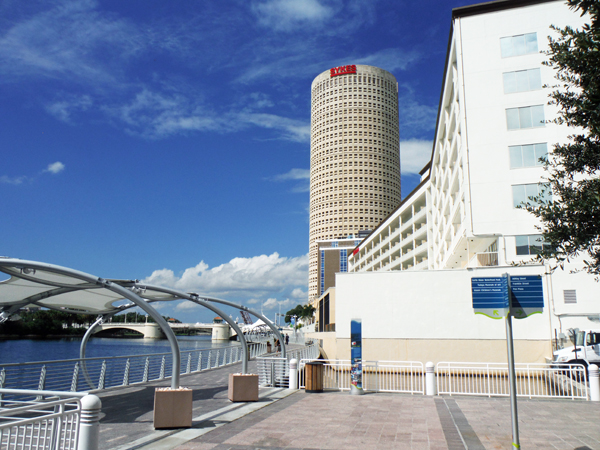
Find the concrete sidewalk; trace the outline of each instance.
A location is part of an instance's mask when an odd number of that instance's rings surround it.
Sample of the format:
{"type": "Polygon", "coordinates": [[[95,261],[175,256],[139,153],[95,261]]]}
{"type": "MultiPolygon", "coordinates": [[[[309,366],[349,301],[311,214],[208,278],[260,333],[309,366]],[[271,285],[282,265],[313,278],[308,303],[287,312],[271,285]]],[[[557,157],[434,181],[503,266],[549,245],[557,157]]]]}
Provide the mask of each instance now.
{"type": "MultiPolygon", "coordinates": [[[[103,404],[100,426],[100,450],[231,449],[235,450],[270,449],[512,449],[510,403],[508,398],[469,397],[465,396],[428,397],[420,395],[374,393],[361,396],[352,396],[347,392],[329,392],[314,394],[284,389],[261,389],[259,403],[231,403],[227,398],[228,374],[241,371],[241,363],[182,377],[180,385],[193,388],[193,427],[185,430],[153,430],[153,407],[154,391],[157,386],[169,386],[169,381],[106,391],[99,394],[103,404]]],[[[518,399],[521,449],[600,449],[600,403],[568,400],[538,400],[518,399]]],[[[250,362],[250,372],[256,373],[256,362],[250,362]]]]}
{"type": "MultiPolygon", "coordinates": [[[[263,408],[232,421],[227,419],[221,426],[181,444],[164,442],[164,446],[147,448],[176,448],[176,450],[322,449],[512,449],[510,406],[509,400],[504,398],[462,397],[430,397],[380,393],[361,396],[351,396],[346,392],[328,392],[320,394],[308,394],[303,391],[297,392],[263,408]]],[[[518,399],[521,449],[600,449],[600,403],[566,400],[534,400],[518,399]]],[[[197,427],[206,427],[198,422],[197,427]]]]}

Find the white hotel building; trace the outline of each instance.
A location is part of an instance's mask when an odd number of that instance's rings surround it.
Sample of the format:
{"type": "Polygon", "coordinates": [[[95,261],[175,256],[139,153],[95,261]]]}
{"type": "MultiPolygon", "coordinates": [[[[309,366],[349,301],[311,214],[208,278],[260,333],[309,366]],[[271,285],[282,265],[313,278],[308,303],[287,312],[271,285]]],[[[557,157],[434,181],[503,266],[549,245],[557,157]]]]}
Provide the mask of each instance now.
{"type": "Polygon", "coordinates": [[[329,359],[349,359],[350,319],[361,318],[363,326],[363,358],[370,360],[467,361],[506,361],[505,322],[473,314],[470,279],[477,276],[542,275],[544,290],[544,312],[513,323],[516,361],[529,362],[541,361],[552,356],[551,340],[571,327],[600,328],[589,317],[597,318],[600,311],[600,286],[590,275],[559,270],[552,272],[544,265],[527,263],[543,244],[535,217],[516,206],[539,191],[544,172],[537,159],[552,150],[553,143],[566,142],[570,129],[549,122],[557,116],[556,107],[548,105],[549,89],[542,87],[554,83],[554,70],[543,65],[551,25],[580,27],[585,21],[560,0],[515,0],[491,2],[454,9],[431,160],[422,172],[421,184],[348,256],[348,274],[337,274],[335,285],[335,332],[317,334],[329,359]]]}

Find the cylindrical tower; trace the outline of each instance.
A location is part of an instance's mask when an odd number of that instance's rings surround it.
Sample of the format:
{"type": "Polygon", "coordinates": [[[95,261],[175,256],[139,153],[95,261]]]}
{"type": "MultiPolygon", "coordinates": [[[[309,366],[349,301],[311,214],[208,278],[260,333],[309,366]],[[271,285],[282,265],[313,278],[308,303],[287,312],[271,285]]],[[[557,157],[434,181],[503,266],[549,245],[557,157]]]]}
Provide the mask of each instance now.
{"type": "Polygon", "coordinates": [[[398,105],[398,91],[396,78],[387,71],[367,65],[351,65],[334,68],[322,73],[315,78],[311,87],[311,142],[309,252],[309,301],[314,301],[318,296],[318,250],[317,241],[357,235],[359,231],[373,229],[401,202],[398,105]]]}

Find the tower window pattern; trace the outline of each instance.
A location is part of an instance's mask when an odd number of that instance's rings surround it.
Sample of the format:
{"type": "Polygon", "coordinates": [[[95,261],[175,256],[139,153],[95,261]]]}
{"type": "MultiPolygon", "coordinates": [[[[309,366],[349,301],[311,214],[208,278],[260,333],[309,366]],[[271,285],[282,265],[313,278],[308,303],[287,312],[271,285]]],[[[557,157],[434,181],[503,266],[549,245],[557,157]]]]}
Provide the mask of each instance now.
{"type": "Polygon", "coordinates": [[[318,293],[317,256],[316,241],[341,238],[356,234],[360,231],[373,229],[401,202],[398,107],[398,93],[396,79],[387,71],[371,66],[357,65],[357,73],[330,77],[329,69],[316,77],[312,84],[311,101],[310,227],[309,238],[309,299],[313,300],[318,293]]]}

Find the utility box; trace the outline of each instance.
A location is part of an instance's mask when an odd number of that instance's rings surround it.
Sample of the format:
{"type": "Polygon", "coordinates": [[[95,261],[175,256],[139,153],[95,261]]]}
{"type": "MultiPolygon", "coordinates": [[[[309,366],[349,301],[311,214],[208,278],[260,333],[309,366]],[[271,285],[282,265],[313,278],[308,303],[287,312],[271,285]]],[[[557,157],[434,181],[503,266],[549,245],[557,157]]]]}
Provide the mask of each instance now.
{"type": "Polygon", "coordinates": [[[228,399],[233,402],[251,402],[258,401],[259,384],[258,375],[256,374],[243,374],[240,373],[236,374],[229,374],[228,399]]]}
{"type": "Polygon", "coordinates": [[[189,428],[192,424],[192,398],[193,390],[186,388],[173,389],[169,388],[157,388],[155,391],[154,408],[154,429],[177,428],[189,428]]]}

